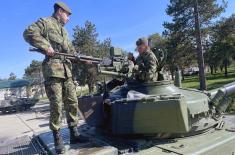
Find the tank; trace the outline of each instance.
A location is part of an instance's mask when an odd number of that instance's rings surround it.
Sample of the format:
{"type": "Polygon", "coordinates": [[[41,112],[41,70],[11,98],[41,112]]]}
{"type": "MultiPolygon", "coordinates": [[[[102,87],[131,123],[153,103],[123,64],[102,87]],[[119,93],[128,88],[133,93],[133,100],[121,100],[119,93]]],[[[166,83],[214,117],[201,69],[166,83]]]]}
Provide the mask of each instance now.
{"type": "MultiPolygon", "coordinates": [[[[112,59],[112,63],[107,66],[99,66],[97,71],[103,74],[116,77],[115,81],[98,85],[98,94],[90,96],[86,96],[78,98],[78,105],[80,110],[80,114],[84,121],[80,123],[78,129],[81,134],[90,138],[90,143],[82,144],[69,145],[69,132],[67,128],[61,129],[64,141],[68,149],[67,154],[79,154],[116,155],[120,154],[159,155],[175,155],[192,154],[196,155],[200,154],[207,155],[230,155],[235,153],[235,116],[226,114],[225,111],[232,101],[229,96],[235,93],[235,82],[229,84],[217,89],[209,91],[202,91],[194,89],[187,89],[181,88],[181,80],[179,70],[176,73],[175,81],[164,80],[155,82],[143,83],[128,78],[130,68],[127,68],[124,74],[119,72],[125,64],[121,63],[122,59],[112,59]]],[[[39,134],[39,138],[43,145],[51,154],[55,154],[52,135],[51,131],[45,133],[39,134]]],[[[113,48],[111,54],[119,56],[120,51],[113,48]]]]}
{"type": "Polygon", "coordinates": [[[217,89],[209,91],[202,91],[194,89],[187,89],[178,87],[171,81],[162,81],[147,83],[141,83],[131,80],[126,82],[123,86],[119,86],[107,93],[95,96],[91,96],[79,98],[79,105],[85,124],[79,127],[81,132],[95,141],[101,141],[110,147],[108,154],[189,154],[233,154],[235,150],[235,115],[226,115],[225,112],[232,100],[229,96],[235,93],[235,82],[229,84],[217,89]]]}
{"type": "Polygon", "coordinates": [[[29,80],[25,80],[21,79],[23,80],[11,80],[1,81],[0,84],[1,97],[0,102],[0,114],[3,114],[16,112],[28,110],[33,106],[40,100],[36,98],[22,97],[21,92],[24,86],[25,87],[30,86],[32,83],[33,82],[29,80]],[[6,92],[11,92],[11,94],[6,93],[6,92]],[[15,94],[15,92],[18,92],[18,95],[15,94]],[[3,92],[5,92],[5,93],[4,95],[3,92]]]}
{"type": "Polygon", "coordinates": [[[3,100],[0,100],[0,112],[3,114],[11,113],[15,112],[26,111],[28,110],[33,106],[39,101],[39,99],[33,98],[22,98],[14,97],[10,96],[12,97],[8,97],[3,100]]]}

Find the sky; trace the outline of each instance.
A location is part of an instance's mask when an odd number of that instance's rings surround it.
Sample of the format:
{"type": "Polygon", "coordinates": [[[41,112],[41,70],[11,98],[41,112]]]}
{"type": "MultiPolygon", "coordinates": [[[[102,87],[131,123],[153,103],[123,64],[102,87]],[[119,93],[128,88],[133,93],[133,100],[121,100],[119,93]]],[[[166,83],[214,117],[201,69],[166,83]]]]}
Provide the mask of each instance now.
{"type": "MultiPolygon", "coordinates": [[[[98,32],[100,41],[110,37],[113,45],[121,48],[127,51],[134,51],[135,46],[135,42],[139,37],[148,36],[154,33],[159,33],[161,34],[164,29],[162,25],[164,21],[170,21],[170,17],[166,15],[165,10],[170,0],[145,0],[147,1],[139,0],[62,0],[71,8],[73,12],[72,16],[70,17],[70,21],[66,26],[72,40],[73,28],[78,25],[83,27],[86,20],[88,20],[95,24],[98,32]]],[[[0,78],[8,78],[10,73],[12,72],[16,74],[18,79],[24,75],[24,69],[28,66],[32,60],[43,60],[43,56],[41,54],[29,52],[29,45],[24,40],[22,35],[25,28],[33,22],[37,21],[38,18],[50,16],[53,11],[53,5],[57,0],[1,0],[0,19],[0,54],[0,78]]],[[[222,16],[227,17],[234,13],[235,13],[235,0],[228,0],[228,7],[222,16]]]]}

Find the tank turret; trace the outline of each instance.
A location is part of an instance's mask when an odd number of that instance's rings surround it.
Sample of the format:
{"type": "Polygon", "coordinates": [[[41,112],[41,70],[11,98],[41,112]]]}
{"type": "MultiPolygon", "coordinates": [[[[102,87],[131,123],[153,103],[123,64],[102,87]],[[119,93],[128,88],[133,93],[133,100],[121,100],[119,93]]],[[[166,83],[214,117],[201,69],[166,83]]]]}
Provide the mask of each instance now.
{"type": "MultiPolygon", "coordinates": [[[[102,100],[100,104],[100,115],[98,120],[97,115],[91,120],[92,115],[89,115],[89,121],[99,120],[99,123],[95,123],[95,127],[102,126],[102,130],[114,135],[154,135],[160,138],[180,137],[198,134],[204,132],[213,127],[217,126],[222,120],[221,113],[223,113],[231,102],[228,95],[235,93],[235,82],[212,91],[206,92],[193,89],[186,89],[177,87],[170,81],[162,81],[147,83],[140,83],[136,81],[128,81],[126,84],[111,91],[106,99],[102,100]]],[[[85,111],[84,114],[85,119],[88,119],[85,111]]],[[[94,123],[90,125],[94,125],[94,123]]]]}

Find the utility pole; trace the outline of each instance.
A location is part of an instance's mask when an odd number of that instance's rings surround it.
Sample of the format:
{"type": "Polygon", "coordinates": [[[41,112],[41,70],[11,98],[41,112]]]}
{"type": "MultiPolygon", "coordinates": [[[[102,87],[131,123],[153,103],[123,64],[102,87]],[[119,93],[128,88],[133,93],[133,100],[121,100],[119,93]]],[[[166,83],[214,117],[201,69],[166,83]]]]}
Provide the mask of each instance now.
{"type": "Polygon", "coordinates": [[[194,10],[195,26],[196,43],[197,45],[197,55],[198,59],[199,73],[200,89],[201,90],[205,90],[207,89],[206,82],[205,74],[204,69],[204,60],[202,46],[201,34],[200,27],[199,15],[198,6],[198,0],[195,0],[194,6],[194,10]]]}

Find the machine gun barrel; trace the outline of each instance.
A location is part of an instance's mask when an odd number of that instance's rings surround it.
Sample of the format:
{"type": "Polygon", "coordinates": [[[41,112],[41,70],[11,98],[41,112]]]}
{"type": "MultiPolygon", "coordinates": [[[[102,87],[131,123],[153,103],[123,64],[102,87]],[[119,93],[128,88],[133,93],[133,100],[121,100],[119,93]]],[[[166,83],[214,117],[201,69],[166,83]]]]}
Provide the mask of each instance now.
{"type": "Polygon", "coordinates": [[[123,78],[127,77],[127,75],[122,73],[110,71],[101,70],[98,72],[104,75],[107,75],[119,77],[123,78]]]}
{"type": "Polygon", "coordinates": [[[113,71],[117,69],[113,66],[103,66],[105,67],[101,66],[98,68],[101,70],[109,71],[113,71]]]}
{"type": "MultiPolygon", "coordinates": [[[[103,59],[91,57],[92,56],[88,56],[80,54],[73,54],[65,53],[57,52],[57,51],[53,54],[63,56],[67,58],[67,59],[74,60],[82,61],[83,62],[90,61],[94,64],[98,64],[102,62],[103,60],[103,59]]],[[[43,53],[41,49],[35,48],[29,48],[29,51],[43,53]]]]}

